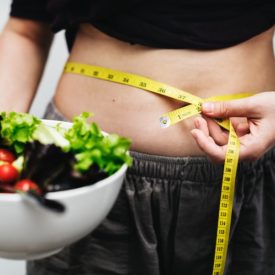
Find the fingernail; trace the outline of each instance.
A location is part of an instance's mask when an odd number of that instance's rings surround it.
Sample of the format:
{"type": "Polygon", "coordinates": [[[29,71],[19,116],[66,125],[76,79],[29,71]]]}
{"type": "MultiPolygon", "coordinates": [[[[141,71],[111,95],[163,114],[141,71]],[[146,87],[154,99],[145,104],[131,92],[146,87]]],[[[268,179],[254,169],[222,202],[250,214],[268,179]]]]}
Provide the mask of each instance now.
{"type": "Polygon", "coordinates": [[[214,111],[214,104],[210,102],[206,102],[205,104],[204,102],[202,108],[204,112],[211,113],[214,111]]]}

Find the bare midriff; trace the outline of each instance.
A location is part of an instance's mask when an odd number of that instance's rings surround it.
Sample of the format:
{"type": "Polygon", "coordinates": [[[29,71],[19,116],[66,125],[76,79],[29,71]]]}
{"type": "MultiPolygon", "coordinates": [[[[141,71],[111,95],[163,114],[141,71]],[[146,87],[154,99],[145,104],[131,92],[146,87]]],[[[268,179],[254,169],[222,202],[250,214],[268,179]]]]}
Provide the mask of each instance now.
{"type": "MultiPolygon", "coordinates": [[[[159,49],[130,44],[111,37],[99,31],[88,24],[84,24],[80,28],[72,50],[69,57],[69,61],[101,66],[147,77],[173,86],[203,98],[215,95],[240,93],[245,92],[257,93],[265,91],[275,90],[275,66],[272,42],[274,28],[269,30],[243,43],[225,49],[205,51],[182,49],[159,49]]],[[[192,119],[188,119],[165,129],[160,127],[159,118],[162,114],[183,106],[183,102],[178,101],[140,89],[80,75],[70,74],[62,74],[55,96],[55,104],[63,115],[68,119],[85,111],[94,113],[93,121],[97,122],[103,130],[109,133],[117,133],[132,140],[132,150],[150,154],[169,156],[196,156],[204,154],[199,150],[189,131],[194,128],[192,119]]]]}

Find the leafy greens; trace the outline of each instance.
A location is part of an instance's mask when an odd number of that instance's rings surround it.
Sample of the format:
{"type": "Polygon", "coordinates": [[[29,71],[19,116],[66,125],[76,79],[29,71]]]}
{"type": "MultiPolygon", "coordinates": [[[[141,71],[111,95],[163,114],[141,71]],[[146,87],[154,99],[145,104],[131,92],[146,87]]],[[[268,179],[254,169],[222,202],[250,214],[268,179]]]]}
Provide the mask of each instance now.
{"type": "MultiPolygon", "coordinates": [[[[81,115],[74,117],[71,128],[65,131],[58,129],[59,125],[55,128],[50,128],[42,124],[41,120],[31,114],[11,112],[10,113],[2,112],[0,115],[0,128],[1,132],[0,136],[2,144],[9,147],[14,150],[17,155],[22,155],[27,144],[37,141],[45,145],[52,144],[62,149],[63,153],[71,153],[74,157],[74,164],[73,168],[77,175],[89,175],[89,169],[102,174],[110,175],[117,171],[125,162],[129,167],[133,161],[128,152],[131,143],[129,139],[120,136],[116,134],[105,135],[101,130],[96,123],[88,123],[88,119],[92,114],[84,111],[81,115]]],[[[27,150],[30,151],[30,145],[27,150]]]]}
{"type": "Polygon", "coordinates": [[[24,149],[25,144],[33,140],[33,134],[36,129],[41,122],[41,120],[30,114],[11,112],[10,113],[2,112],[0,118],[0,124],[2,144],[9,146],[18,154],[22,153],[24,149]]]}
{"type": "Polygon", "coordinates": [[[125,163],[130,166],[133,160],[127,152],[131,144],[129,139],[114,134],[104,135],[95,122],[90,124],[86,121],[92,114],[84,111],[82,114],[74,118],[72,127],[65,133],[65,137],[69,142],[70,146],[66,149],[73,152],[77,161],[74,167],[79,171],[86,171],[90,167],[95,164],[101,169],[110,175],[116,171],[125,163]]]}

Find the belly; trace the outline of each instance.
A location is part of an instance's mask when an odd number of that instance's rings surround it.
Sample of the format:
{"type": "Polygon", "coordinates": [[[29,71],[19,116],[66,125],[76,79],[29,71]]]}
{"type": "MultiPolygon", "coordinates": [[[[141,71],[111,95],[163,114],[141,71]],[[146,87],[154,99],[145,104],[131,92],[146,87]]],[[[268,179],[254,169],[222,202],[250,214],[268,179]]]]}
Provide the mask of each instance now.
{"type": "MultiPolygon", "coordinates": [[[[272,29],[244,43],[225,49],[209,51],[162,49],[149,48],[138,45],[131,45],[103,34],[89,25],[82,25],[78,34],[69,58],[70,61],[106,67],[144,76],[173,86],[203,98],[216,95],[245,92],[257,93],[262,91],[275,90],[275,68],[272,44],[273,31],[272,29]]],[[[191,136],[190,131],[193,127],[193,119],[188,119],[165,129],[161,128],[159,122],[159,118],[162,114],[185,105],[181,102],[140,89],[74,74],[64,74],[61,78],[55,96],[55,102],[60,111],[69,119],[84,111],[89,111],[94,113],[93,121],[97,122],[103,130],[110,133],[114,132],[132,139],[132,150],[153,154],[175,156],[193,156],[202,154],[191,136]]]]}

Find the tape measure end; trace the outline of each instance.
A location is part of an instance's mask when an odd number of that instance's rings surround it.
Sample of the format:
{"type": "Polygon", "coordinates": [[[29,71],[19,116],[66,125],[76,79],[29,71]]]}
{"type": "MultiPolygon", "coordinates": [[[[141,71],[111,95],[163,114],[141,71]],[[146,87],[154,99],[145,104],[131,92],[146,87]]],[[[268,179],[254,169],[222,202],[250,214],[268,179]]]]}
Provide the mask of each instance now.
{"type": "Polygon", "coordinates": [[[166,128],[170,126],[171,122],[169,118],[165,116],[161,116],[163,117],[160,117],[160,124],[161,128],[166,128]]]}

